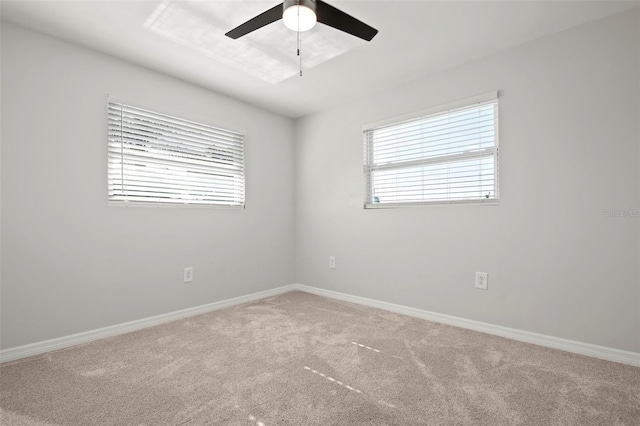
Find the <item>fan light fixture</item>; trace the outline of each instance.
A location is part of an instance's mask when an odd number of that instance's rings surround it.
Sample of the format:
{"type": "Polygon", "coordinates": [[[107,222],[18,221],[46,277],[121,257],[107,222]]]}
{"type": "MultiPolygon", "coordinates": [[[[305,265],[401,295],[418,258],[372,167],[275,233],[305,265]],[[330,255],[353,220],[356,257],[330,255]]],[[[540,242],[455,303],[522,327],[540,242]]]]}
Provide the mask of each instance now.
{"type": "Polygon", "coordinates": [[[312,0],[288,0],[284,2],[284,11],[282,17],[285,26],[291,30],[302,32],[307,31],[313,28],[317,21],[315,2],[312,0]]]}
{"type": "Polygon", "coordinates": [[[369,41],[378,33],[376,29],[332,6],[321,0],[286,0],[282,3],[278,4],[229,31],[225,35],[233,39],[237,39],[283,18],[287,28],[297,32],[309,30],[318,22],[362,39],[369,41]]]}

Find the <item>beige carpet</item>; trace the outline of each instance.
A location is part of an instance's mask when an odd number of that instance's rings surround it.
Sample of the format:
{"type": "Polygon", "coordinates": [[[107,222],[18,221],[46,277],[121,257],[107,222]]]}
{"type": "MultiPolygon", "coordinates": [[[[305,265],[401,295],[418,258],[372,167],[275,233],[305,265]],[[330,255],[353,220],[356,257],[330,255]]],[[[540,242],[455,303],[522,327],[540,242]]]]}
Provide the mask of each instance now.
{"type": "Polygon", "coordinates": [[[244,425],[249,426],[314,425],[640,425],[640,368],[580,356],[299,292],[290,293],[55,352],[3,364],[0,368],[0,406],[3,425],[244,425]]]}

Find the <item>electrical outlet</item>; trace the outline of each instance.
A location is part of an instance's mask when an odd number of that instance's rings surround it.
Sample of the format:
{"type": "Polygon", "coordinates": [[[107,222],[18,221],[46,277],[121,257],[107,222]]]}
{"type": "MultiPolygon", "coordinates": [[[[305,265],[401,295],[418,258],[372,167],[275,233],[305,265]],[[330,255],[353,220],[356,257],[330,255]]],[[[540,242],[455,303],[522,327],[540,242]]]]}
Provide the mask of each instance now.
{"type": "Polygon", "coordinates": [[[194,276],[193,267],[185,267],[184,270],[184,275],[183,275],[185,283],[192,282],[194,278],[194,276]]]}
{"type": "Polygon", "coordinates": [[[336,260],[334,256],[330,256],[329,259],[329,267],[333,269],[337,268],[336,267],[336,260]]]}
{"type": "Polygon", "coordinates": [[[487,290],[488,288],[488,273],[484,272],[476,272],[475,281],[475,288],[487,290]]]}

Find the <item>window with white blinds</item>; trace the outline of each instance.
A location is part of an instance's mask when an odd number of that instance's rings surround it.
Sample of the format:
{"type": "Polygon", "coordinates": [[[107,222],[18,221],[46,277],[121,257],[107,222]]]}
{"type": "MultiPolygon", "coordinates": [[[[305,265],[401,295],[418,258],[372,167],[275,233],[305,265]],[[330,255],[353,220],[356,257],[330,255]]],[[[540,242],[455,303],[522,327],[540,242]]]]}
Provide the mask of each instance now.
{"type": "Polygon", "coordinates": [[[365,208],[388,207],[438,203],[497,202],[499,198],[498,187],[498,94],[494,92],[419,114],[415,117],[370,125],[363,127],[366,188],[365,208]]]}
{"type": "Polygon", "coordinates": [[[245,200],[244,153],[244,134],[158,113],[109,100],[108,105],[108,194],[109,202],[115,204],[136,204],[194,206],[244,206],[245,200]]]}

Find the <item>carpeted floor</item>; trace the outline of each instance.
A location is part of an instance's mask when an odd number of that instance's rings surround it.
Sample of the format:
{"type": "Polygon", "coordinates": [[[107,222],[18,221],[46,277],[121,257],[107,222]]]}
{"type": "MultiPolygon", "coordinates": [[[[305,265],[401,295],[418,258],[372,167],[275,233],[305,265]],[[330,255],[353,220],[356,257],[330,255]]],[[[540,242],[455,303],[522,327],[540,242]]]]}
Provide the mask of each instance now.
{"type": "Polygon", "coordinates": [[[594,359],[299,292],[292,292],[258,301],[50,353],[3,364],[0,368],[0,406],[3,425],[244,425],[249,426],[308,425],[640,425],[640,368],[594,359]]]}

